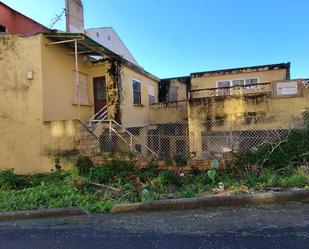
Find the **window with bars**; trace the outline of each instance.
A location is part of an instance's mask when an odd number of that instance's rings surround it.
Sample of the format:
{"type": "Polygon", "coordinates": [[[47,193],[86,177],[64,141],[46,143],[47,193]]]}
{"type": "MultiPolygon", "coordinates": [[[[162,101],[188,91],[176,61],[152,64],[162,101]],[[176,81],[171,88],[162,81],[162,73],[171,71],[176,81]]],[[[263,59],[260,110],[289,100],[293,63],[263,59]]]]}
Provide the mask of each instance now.
{"type": "Polygon", "coordinates": [[[132,80],[133,90],[133,104],[141,105],[141,86],[139,81],[134,79],[132,80]]]}

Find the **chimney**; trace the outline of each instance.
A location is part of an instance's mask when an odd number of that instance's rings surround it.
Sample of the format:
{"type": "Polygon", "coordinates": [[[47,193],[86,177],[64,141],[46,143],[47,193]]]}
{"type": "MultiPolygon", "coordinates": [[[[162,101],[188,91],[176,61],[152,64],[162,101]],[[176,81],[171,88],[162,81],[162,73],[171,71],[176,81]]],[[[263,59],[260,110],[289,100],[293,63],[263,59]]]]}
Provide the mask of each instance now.
{"type": "Polygon", "coordinates": [[[83,4],[81,0],[65,0],[66,12],[66,32],[75,33],[84,33],[84,23],[83,8],[83,4]]]}

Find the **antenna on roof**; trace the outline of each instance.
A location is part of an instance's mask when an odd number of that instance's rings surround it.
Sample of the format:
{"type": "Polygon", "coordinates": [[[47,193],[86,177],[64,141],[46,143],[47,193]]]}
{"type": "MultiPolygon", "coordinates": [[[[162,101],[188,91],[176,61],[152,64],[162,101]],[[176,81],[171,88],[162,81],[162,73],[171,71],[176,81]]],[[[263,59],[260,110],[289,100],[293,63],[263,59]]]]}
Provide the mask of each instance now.
{"type": "Polygon", "coordinates": [[[50,25],[49,29],[52,29],[55,24],[60,21],[61,21],[61,19],[63,15],[65,12],[65,8],[64,8],[60,15],[55,14],[57,15],[56,16],[53,20],[52,18],[53,23],[50,25]]]}

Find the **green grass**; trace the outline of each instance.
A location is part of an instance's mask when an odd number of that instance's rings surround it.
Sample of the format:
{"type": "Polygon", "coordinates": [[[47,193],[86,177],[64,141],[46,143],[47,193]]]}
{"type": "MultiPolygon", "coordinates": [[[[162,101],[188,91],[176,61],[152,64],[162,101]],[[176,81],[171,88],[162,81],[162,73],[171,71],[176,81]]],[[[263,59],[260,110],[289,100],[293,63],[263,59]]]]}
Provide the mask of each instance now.
{"type": "Polygon", "coordinates": [[[63,183],[58,182],[53,179],[52,183],[45,181],[46,179],[42,177],[42,184],[18,190],[0,190],[0,211],[17,211],[38,209],[45,208],[50,208],[73,207],[77,206],[85,209],[90,212],[98,212],[109,211],[116,202],[117,201],[105,200],[101,200],[104,193],[102,190],[90,190],[84,191],[78,188],[62,182],[63,183]]]}
{"type": "Polygon", "coordinates": [[[175,197],[189,198],[205,192],[212,193],[212,189],[216,187],[219,182],[222,182],[227,190],[233,193],[238,193],[250,188],[254,191],[259,191],[271,187],[299,187],[308,189],[309,183],[309,172],[308,167],[299,167],[295,169],[284,172],[279,172],[272,169],[264,169],[259,176],[253,174],[237,175],[231,171],[217,172],[215,184],[209,177],[206,172],[195,173],[181,177],[174,173],[165,171],[159,171],[152,166],[143,170],[134,169],[129,165],[120,164],[117,168],[117,163],[113,161],[113,165],[97,166],[89,170],[88,174],[80,176],[77,169],[46,174],[38,174],[27,177],[16,176],[12,170],[0,171],[0,211],[13,211],[30,210],[43,208],[80,207],[85,209],[90,212],[100,212],[109,211],[116,204],[121,203],[147,201],[161,199],[171,194],[175,197]],[[95,186],[88,182],[93,181],[102,185],[95,186]]]}

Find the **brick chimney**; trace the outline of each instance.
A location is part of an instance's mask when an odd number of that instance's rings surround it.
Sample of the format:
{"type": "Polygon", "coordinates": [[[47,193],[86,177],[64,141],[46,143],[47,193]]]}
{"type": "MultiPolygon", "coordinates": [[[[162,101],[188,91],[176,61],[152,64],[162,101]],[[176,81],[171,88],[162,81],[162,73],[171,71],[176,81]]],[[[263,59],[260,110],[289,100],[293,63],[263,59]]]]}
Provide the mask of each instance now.
{"type": "Polygon", "coordinates": [[[81,0],[65,0],[66,12],[66,31],[72,33],[84,33],[84,23],[83,8],[83,4],[81,0]]]}

